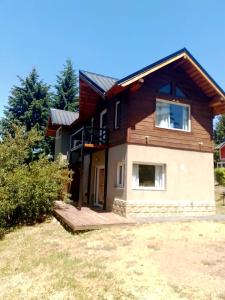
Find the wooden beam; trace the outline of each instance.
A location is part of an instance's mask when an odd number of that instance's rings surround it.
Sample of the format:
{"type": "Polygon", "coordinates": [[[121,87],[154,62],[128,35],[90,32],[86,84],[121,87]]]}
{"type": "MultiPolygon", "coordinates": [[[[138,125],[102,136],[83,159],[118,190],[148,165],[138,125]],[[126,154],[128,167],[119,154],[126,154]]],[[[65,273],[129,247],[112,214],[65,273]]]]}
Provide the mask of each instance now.
{"type": "Polygon", "coordinates": [[[105,150],[105,171],[104,186],[104,197],[103,210],[106,210],[107,193],[107,189],[108,173],[108,150],[109,152],[108,148],[106,149],[105,150]]]}
{"type": "Polygon", "coordinates": [[[209,106],[212,107],[221,106],[219,105],[225,104],[225,98],[223,97],[215,97],[214,99],[209,102],[209,106]]]}
{"type": "Polygon", "coordinates": [[[89,144],[85,143],[87,144],[84,144],[84,147],[87,148],[104,149],[108,148],[108,146],[107,145],[103,145],[89,144]]]}
{"type": "Polygon", "coordinates": [[[138,91],[142,86],[144,82],[144,79],[142,78],[140,79],[132,85],[131,84],[130,91],[131,92],[133,92],[131,93],[138,91]]]}
{"type": "Polygon", "coordinates": [[[187,55],[187,60],[194,66],[208,82],[217,92],[217,93],[223,97],[224,97],[224,95],[220,90],[213,82],[201,69],[192,59],[192,58],[187,55]]]}
{"type": "Polygon", "coordinates": [[[156,71],[161,68],[166,66],[171,63],[178,60],[179,59],[186,56],[186,55],[187,54],[183,53],[179,55],[161,63],[154,67],[149,69],[138,75],[133,77],[134,78],[129,79],[120,85],[123,87],[124,87],[144,77],[156,71]]]}
{"type": "Polygon", "coordinates": [[[87,198],[88,204],[90,204],[90,197],[91,183],[91,177],[92,163],[92,151],[90,154],[89,168],[88,175],[88,200],[87,198]]]}

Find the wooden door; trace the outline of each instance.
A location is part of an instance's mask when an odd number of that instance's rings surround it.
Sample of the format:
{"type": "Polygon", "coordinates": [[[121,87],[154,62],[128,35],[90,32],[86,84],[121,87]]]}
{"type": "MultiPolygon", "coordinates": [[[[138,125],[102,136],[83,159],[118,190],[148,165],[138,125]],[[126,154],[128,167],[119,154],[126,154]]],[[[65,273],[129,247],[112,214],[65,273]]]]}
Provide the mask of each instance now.
{"type": "Polygon", "coordinates": [[[104,186],[105,172],[104,168],[100,168],[98,171],[98,181],[97,198],[97,204],[102,205],[104,204],[104,186]]]}

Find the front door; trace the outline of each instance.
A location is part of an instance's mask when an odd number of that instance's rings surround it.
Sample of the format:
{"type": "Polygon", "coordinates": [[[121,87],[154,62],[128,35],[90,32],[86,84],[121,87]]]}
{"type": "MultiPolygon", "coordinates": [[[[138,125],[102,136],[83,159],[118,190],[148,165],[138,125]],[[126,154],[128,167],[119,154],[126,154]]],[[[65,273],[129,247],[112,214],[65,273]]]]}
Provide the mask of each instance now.
{"type": "Polygon", "coordinates": [[[96,186],[95,205],[102,206],[103,206],[104,202],[104,185],[105,175],[105,171],[104,167],[99,167],[97,168],[96,169],[96,186]]]}

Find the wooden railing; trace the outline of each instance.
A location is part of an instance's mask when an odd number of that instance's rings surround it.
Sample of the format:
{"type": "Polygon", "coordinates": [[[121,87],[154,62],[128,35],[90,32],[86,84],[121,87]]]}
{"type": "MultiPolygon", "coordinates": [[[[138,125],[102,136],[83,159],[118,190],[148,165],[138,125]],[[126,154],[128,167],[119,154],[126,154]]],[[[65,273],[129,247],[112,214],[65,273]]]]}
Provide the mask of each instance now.
{"type": "Polygon", "coordinates": [[[86,145],[92,145],[93,147],[103,145],[107,145],[108,143],[108,138],[109,134],[108,129],[104,128],[95,128],[88,126],[84,126],[71,135],[70,142],[70,151],[74,151],[86,145]]]}

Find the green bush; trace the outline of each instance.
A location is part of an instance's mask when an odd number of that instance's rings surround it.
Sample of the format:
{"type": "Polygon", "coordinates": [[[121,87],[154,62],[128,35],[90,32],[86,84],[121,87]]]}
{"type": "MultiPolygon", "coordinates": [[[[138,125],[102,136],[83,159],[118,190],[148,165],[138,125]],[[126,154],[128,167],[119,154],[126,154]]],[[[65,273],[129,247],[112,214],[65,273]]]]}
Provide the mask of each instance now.
{"type": "Polygon", "coordinates": [[[34,130],[26,134],[22,128],[17,128],[14,136],[9,136],[0,143],[0,224],[0,237],[6,228],[19,224],[32,223],[42,220],[53,212],[54,205],[54,201],[60,197],[65,199],[68,195],[64,192],[65,186],[69,181],[69,172],[66,165],[60,159],[54,162],[45,157],[40,157],[33,160],[31,159],[36,143],[40,138],[37,132],[34,130]]]}
{"type": "Polygon", "coordinates": [[[225,168],[216,168],[215,171],[215,178],[219,185],[225,186],[225,168]]]}

